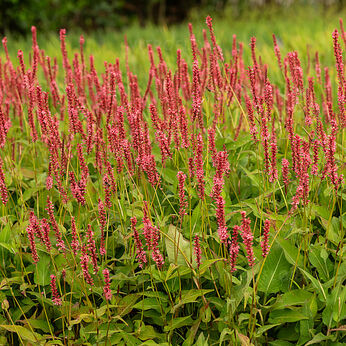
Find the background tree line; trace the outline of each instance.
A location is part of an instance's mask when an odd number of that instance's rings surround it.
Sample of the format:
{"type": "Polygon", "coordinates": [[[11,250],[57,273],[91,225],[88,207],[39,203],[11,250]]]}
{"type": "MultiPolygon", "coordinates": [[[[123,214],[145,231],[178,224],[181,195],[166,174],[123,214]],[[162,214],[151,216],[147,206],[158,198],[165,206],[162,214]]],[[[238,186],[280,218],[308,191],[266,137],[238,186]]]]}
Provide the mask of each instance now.
{"type": "Polygon", "coordinates": [[[227,6],[236,17],[252,10],[264,7],[285,7],[299,4],[326,7],[333,6],[339,9],[345,5],[345,0],[96,0],[77,0],[73,1],[51,0],[0,0],[0,34],[29,34],[31,25],[37,26],[40,30],[51,31],[64,27],[69,29],[77,27],[87,32],[99,29],[115,28],[119,29],[136,21],[143,25],[149,22],[170,24],[182,21],[188,17],[191,10],[203,9],[212,13],[222,13],[227,6]]]}

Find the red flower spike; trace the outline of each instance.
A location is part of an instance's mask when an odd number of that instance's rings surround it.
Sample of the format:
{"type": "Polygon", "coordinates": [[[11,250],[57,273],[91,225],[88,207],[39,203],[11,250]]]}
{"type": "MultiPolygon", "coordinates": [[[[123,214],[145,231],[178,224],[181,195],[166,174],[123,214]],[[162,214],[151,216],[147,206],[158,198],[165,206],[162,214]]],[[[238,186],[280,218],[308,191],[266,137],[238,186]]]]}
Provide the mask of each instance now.
{"type": "Polygon", "coordinates": [[[80,260],[80,262],[84,278],[86,283],[92,286],[94,285],[93,280],[90,274],[89,269],[89,257],[87,253],[87,250],[84,244],[83,243],[81,250],[82,254],[80,260]]]}
{"type": "Polygon", "coordinates": [[[187,211],[186,210],[188,206],[188,202],[187,202],[185,194],[184,185],[186,179],[186,175],[182,172],[180,170],[177,174],[177,176],[179,184],[178,183],[179,191],[179,198],[180,208],[179,213],[181,218],[183,218],[183,216],[187,214],[187,211]]]}
{"type": "Polygon", "coordinates": [[[255,259],[253,251],[253,235],[250,227],[250,223],[251,223],[250,219],[246,218],[246,212],[242,211],[241,212],[242,217],[241,228],[241,234],[246,250],[247,255],[246,255],[250,267],[254,267],[255,259]]]}
{"type": "Polygon", "coordinates": [[[232,237],[232,242],[228,241],[229,243],[230,262],[231,270],[232,273],[236,271],[236,260],[238,256],[239,250],[238,237],[239,231],[242,229],[238,226],[236,224],[233,228],[232,237]]]}
{"type": "Polygon", "coordinates": [[[131,227],[133,232],[134,242],[135,240],[136,251],[137,255],[136,256],[139,263],[140,268],[143,268],[147,262],[147,259],[145,251],[143,250],[143,246],[141,241],[140,241],[138,232],[136,228],[137,221],[136,217],[132,217],[131,220],[131,227]]]}
{"type": "Polygon", "coordinates": [[[56,276],[52,274],[51,277],[50,275],[51,280],[50,284],[52,292],[52,300],[54,305],[60,306],[62,305],[62,301],[57,289],[56,284],[56,276]]]}
{"type": "Polygon", "coordinates": [[[270,225],[270,222],[267,218],[264,223],[263,236],[263,240],[261,241],[262,255],[265,258],[268,254],[269,250],[269,246],[268,242],[270,225]]]}
{"type": "Polygon", "coordinates": [[[93,238],[94,237],[94,233],[93,232],[90,224],[88,224],[87,235],[87,242],[88,250],[90,254],[93,267],[93,271],[96,275],[99,269],[97,262],[97,255],[95,241],[93,238]]]}
{"type": "Polygon", "coordinates": [[[109,271],[108,269],[104,269],[102,273],[103,273],[104,279],[104,284],[105,282],[103,289],[104,295],[106,299],[110,301],[112,297],[111,289],[110,288],[110,284],[109,271]]]}
{"type": "Polygon", "coordinates": [[[201,251],[199,236],[197,235],[195,235],[194,242],[194,252],[197,265],[198,270],[199,268],[201,263],[201,259],[202,249],[201,251]]]}

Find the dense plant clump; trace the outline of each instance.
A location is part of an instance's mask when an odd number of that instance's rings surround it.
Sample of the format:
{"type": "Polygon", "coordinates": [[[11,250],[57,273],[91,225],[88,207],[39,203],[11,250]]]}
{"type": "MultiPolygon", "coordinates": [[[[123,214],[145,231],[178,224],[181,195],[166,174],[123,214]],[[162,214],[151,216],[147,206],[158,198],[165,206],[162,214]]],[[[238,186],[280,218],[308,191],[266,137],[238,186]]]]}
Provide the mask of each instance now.
{"type": "Polygon", "coordinates": [[[160,47],[147,46],[150,66],[146,85],[141,85],[127,62],[123,68],[118,59],[105,63],[102,74],[96,70],[93,55],[85,56],[83,35],[80,39],[80,50],[72,56],[66,48],[66,30],[60,30],[62,65],[37,46],[36,28],[32,26],[32,49],[28,54],[18,50],[18,61],[10,58],[5,37],[2,41],[5,55],[0,61],[0,111],[1,277],[0,339],[4,344],[35,343],[44,345],[91,344],[179,344],[288,345],[319,344],[338,345],[344,331],[346,266],[343,243],[345,218],[344,169],[344,131],[346,124],[346,93],[345,60],[342,47],[346,42],[342,21],[331,37],[331,48],[335,57],[335,66],[322,66],[318,53],[306,64],[296,51],[283,55],[275,35],[273,53],[281,74],[276,83],[271,78],[272,65],[267,65],[256,49],[256,37],[251,38],[251,65],[245,66],[243,45],[234,34],[231,54],[222,51],[214,32],[211,18],[207,16],[203,42],[197,42],[191,23],[189,29],[191,53],[177,50],[175,66],[169,66],[160,47]]]}

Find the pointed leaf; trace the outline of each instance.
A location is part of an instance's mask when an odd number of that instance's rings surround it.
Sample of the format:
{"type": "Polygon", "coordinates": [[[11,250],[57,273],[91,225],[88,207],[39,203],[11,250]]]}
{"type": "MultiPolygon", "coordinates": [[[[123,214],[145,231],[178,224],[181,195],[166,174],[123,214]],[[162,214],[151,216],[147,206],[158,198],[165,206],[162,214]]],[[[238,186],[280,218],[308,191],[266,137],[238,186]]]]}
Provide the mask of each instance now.
{"type": "Polygon", "coordinates": [[[294,265],[303,266],[303,263],[302,256],[300,255],[298,247],[295,246],[294,243],[281,237],[277,237],[276,241],[284,251],[285,257],[290,264],[294,265]]]}
{"type": "Polygon", "coordinates": [[[171,331],[178,328],[185,326],[189,326],[193,324],[194,321],[193,320],[191,317],[191,315],[188,316],[175,318],[173,318],[172,323],[164,327],[164,331],[167,332],[171,331]]]}
{"type": "Polygon", "coordinates": [[[302,310],[294,310],[285,309],[281,310],[276,310],[270,313],[269,319],[268,321],[272,324],[279,324],[291,322],[296,322],[304,319],[308,319],[308,317],[304,315],[301,311],[302,310]]]}
{"type": "Polygon", "coordinates": [[[325,302],[327,297],[326,294],[325,290],[323,286],[320,281],[315,278],[310,274],[306,271],[302,269],[300,269],[306,277],[310,280],[312,284],[315,288],[319,294],[319,298],[323,301],[325,302]]]}
{"type": "Polygon", "coordinates": [[[186,266],[191,257],[191,253],[190,242],[186,240],[183,236],[174,225],[170,225],[168,231],[166,238],[165,236],[165,241],[169,262],[172,263],[181,265],[186,266]]]}
{"type": "Polygon", "coordinates": [[[36,284],[43,286],[49,285],[50,283],[51,265],[51,263],[50,256],[41,252],[40,255],[40,259],[36,267],[34,279],[36,284]]]}
{"type": "Polygon", "coordinates": [[[305,290],[301,289],[299,290],[293,290],[284,294],[278,298],[276,302],[273,306],[273,310],[281,309],[286,307],[298,305],[302,305],[304,304],[312,298],[313,294],[305,290]]]}
{"type": "Polygon", "coordinates": [[[261,275],[258,280],[258,290],[262,292],[269,293],[276,293],[279,291],[286,291],[288,287],[289,277],[291,266],[287,261],[284,255],[284,253],[278,245],[274,245],[271,249],[265,261],[261,275]]]}
{"type": "Polygon", "coordinates": [[[8,331],[16,333],[22,340],[32,342],[34,343],[39,341],[43,339],[43,337],[39,334],[31,331],[21,326],[15,325],[0,325],[0,328],[2,328],[8,331]]]}

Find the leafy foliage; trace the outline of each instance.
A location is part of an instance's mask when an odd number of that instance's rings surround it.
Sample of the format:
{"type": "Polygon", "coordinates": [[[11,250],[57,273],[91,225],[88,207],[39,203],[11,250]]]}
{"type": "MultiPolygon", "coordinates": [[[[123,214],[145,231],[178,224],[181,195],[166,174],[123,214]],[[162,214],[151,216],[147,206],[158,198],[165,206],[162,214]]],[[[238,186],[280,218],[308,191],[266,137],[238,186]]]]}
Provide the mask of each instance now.
{"type": "Polygon", "coordinates": [[[150,345],[161,344],[206,345],[210,344],[273,345],[337,344],[342,342],[345,329],[345,281],[346,271],[344,249],[345,197],[342,175],[344,168],[345,85],[340,82],[346,73],[340,67],[345,60],[341,52],[342,36],[331,42],[328,62],[333,60],[333,42],[337,64],[328,64],[289,53],[281,69],[276,64],[274,52],[266,61],[252,41],[252,54],[235,40],[233,50],[221,52],[208,19],[210,37],[200,41],[190,37],[195,58],[186,47],[177,65],[175,57],[160,52],[141,66],[144,55],[140,47],[134,56],[129,46],[124,46],[124,66],[113,59],[101,71],[83,49],[70,51],[64,31],[60,31],[61,57],[48,59],[37,47],[34,27],[32,49],[18,60],[5,51],[9,42],[3,41],[5,53],[1,58],[0,81],[1,193],[0,270],[0,341],[5,344],[34,343],[45,345],[83,344],[150,345]],[[278,151],[266,158],[266,141],[278,151]],[[315,142],[319,141],[317,167],[314,174],[315,142]],[[291,164],[286,177],[281,163],[284,158],[291,164]],[[131,64],[142,67],[141,75],[135,76],[131,64]],[[185,181],[178,181],[177,172],[183,172],[185,181]],[[319,73],[328,67],[329,78],[319,73]],[[257,128],[257,141],[253,137],[254,123],[257,128]],[[265,124],[269,125],[270,135],[265,135],[265,124]]]}

